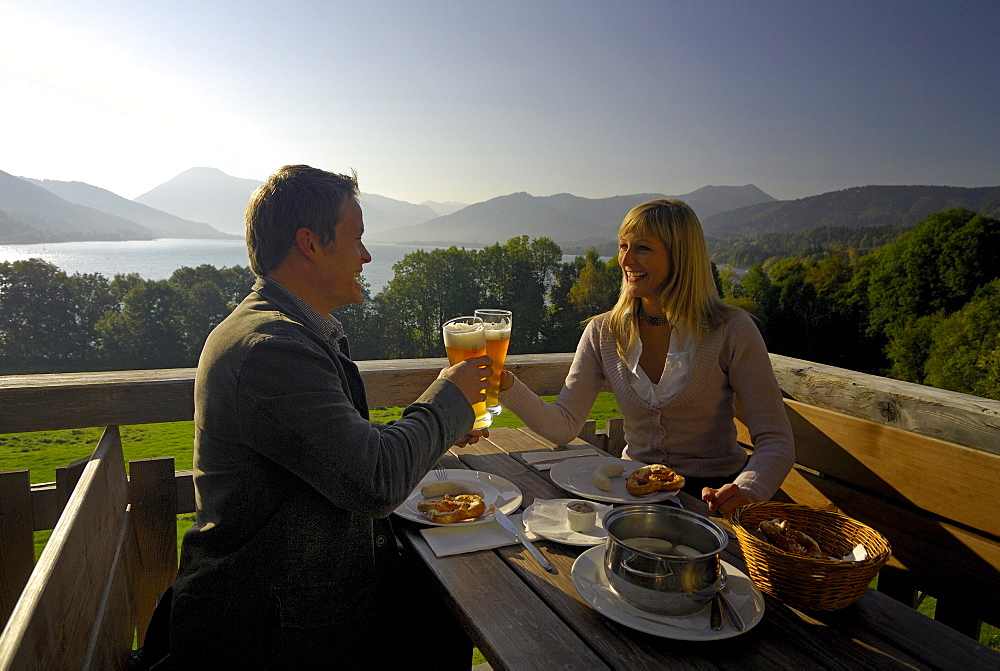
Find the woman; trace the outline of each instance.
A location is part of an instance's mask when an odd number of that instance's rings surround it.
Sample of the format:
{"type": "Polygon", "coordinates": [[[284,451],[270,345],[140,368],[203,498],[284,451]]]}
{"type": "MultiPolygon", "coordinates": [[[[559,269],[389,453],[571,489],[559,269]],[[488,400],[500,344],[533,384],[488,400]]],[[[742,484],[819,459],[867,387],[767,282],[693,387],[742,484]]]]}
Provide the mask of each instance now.
{"type": "Polygon", "coordinates": [[[794,463],[794,447],[791,429],[763,339],[748,314],[721,301],[716,290],[703,233],[697,216],[683,201],[654,200],[635,207],[625,218],[619,230],[619,264],[623,272],[621,293],[612,310],[589,320],[563,388],[554,404],[547,404],[506,370],[501,385],[501,402],[532,429],[560,445],[577,437],[603,384],[609,382],[624,417],[626,445],[623,457],[645,463],[663,463],[687,478],[686,491],[705,500],[711,509],[727,515],[740,505],[772,498],[794,463]],[[736,441],[734,418],[737,399],[755,447],[750,459],[736,441]]]}

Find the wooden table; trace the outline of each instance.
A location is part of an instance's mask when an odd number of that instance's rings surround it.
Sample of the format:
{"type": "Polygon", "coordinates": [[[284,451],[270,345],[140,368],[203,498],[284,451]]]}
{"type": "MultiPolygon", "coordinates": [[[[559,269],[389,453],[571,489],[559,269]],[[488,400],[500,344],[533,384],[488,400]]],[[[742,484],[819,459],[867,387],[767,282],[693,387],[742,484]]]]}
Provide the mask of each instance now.
{"type": "MultiPolygon", "coordinates": [[[[421,525],[394,517],[399,538],[420,558],[472,639],[494,669],[591,669],[832,668],[855,669],[927,668],[1000,669],[999,653],[870,588],[856,604],[837,612],[820,614],[800,612],[766,595],[766,611],[761,622],[749,632],[733,638],[707,642],[678,641],[639,632],[609,620],[587,605],[571,583],[571,568],[576,557],[587,549],[545,541],[535,543],[559,572],[548,574],[520,544],[438,559],[419,533],[421,525]]],[[[489,438],[467,448],[455,449],[441,461],[449,468],[468,468],[497,474],[514,482],[522,490],[524,507],[537,498],[565,498],[573,496],[553,485],[546,474],[523,464],[517,453],[557,447],[526,429],[494,429],[489,438]]],[[[745,572],[746,568],[737,542],[732,540],[722,558],[745,572]]],[[[708,511],[701,502],[683,494],[686,507],[708,511]]]]}

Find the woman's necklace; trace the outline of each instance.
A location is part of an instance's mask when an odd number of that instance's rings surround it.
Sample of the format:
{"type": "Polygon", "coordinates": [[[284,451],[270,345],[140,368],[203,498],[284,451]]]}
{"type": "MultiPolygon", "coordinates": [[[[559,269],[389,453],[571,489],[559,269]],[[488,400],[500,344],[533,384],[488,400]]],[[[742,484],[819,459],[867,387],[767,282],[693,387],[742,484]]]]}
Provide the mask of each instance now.
{"type": "Polygon", "coordinates": [[[647,314],[644,310],[641,301],[638,308],[638,315],[641,320],[647,324],[653,326],[661,326],[669,324],[669,318],[665,316],[652,316],[647,314]]]}

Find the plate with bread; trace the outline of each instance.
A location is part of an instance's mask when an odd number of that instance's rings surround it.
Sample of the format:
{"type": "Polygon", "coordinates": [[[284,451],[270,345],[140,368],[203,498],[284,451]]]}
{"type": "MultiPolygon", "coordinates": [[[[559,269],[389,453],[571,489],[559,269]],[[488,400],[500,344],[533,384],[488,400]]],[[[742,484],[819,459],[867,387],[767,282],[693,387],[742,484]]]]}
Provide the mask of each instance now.
{"type": "Polygon", "coordinates": [[[433,526],[476,525],[493,521],[493,512],[496,507],[506,514],[516,512],[522,501],[522,493],[513,483],[506,479],[489,473],[462,469],[446,469],[442,480],[432,471],[428,473],[404,502],[394,512],[404,519],[433,526]]]}
{"type": "Polygon", "coordinates": [[[588,499],[610,503],[634,503],[653,502],[675,498],[684,484],[684,478],[663,464],[643,464],[636,461],[599,456],[592,458],[578,458],[556,464],[549,472],[551,481],[562,489],[588,499]]]}

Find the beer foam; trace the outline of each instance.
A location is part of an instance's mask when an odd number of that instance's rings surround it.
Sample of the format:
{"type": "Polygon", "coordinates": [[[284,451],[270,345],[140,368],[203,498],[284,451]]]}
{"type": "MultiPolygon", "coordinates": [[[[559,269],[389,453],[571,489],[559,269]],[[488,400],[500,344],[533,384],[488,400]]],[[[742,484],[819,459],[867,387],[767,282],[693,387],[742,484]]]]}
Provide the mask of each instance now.
{"type": "Polygon", "coordinates": [[[463,323],[450,323],[443,326],[443,336],[445,347],[457,349],[465,349],[469,350],[484,349],[486,337],[482,324],[471,325],[463,323]]]}
{"type": "Polygon", "coordinates": [[[484,324],[487,340],[502,340],[510,338],[511,328],[510,324],[492,323],[484,324]]]}

